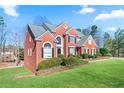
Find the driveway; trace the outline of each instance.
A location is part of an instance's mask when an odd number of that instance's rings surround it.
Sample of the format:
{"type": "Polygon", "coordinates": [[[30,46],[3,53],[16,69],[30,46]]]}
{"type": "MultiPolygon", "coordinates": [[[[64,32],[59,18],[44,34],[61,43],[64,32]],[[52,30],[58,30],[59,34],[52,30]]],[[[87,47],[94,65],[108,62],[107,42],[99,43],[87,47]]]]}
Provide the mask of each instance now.
{"type": "Polygon", "coordinates": [[[12,62],[0,62],[0,69],[13,68],[18,67],[22,67],[24,62],[22,61],[20,62],[22,63],[17,66],[16,64],[18,63],[12,62]]]}

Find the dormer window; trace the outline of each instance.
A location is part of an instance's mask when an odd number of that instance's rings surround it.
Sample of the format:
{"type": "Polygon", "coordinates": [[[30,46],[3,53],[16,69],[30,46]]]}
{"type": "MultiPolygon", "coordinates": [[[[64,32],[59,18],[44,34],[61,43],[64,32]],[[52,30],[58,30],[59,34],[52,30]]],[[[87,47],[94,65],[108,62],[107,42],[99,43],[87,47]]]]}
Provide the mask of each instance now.
{"type": "Polygon", "coordinates": [[[89,45],[93,44],[92,43],[91,39],[89,39],[88,42],[89,45]]]}

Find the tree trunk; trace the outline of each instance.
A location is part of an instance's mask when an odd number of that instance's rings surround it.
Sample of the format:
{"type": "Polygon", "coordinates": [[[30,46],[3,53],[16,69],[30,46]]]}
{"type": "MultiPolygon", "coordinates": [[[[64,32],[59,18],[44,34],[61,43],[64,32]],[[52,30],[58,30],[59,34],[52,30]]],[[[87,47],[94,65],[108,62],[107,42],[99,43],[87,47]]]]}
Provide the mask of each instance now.
{"type": "Polygon", "coordinates": [[[118,57],[120,56],[119,52],[120,54],[120,48],[118,48],[118,57]]]}

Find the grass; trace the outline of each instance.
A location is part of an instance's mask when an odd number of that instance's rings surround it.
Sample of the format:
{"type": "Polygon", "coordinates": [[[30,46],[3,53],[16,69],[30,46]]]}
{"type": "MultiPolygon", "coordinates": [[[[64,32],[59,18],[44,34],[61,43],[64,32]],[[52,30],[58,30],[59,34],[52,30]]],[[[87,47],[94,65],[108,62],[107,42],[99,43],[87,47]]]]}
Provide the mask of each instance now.
{"type": "Polygon", "coordinates": [[[120,88],[118,87],[123,88],[124,86],[124,60],[114,59],[115,60],[110,59],[112,60],[107,60],[105,61],[88,64],[84,66],[73,69],[72,69],[68,71],[63,72],[54,74],[44,77],[38,76],[30,78],[27,78],[15,80],[14,77],[19,76],[30,75],[30,73],[23,68],[24,67],[8,69],[0,70],[0,87],[36,87],[49,87],[47,88],[55,87],[53,88],[60,87],[72,87],[77,88],[84,87],[88,88],[99,87],[106,87],[113,88],[115,87],[120,88]]]}

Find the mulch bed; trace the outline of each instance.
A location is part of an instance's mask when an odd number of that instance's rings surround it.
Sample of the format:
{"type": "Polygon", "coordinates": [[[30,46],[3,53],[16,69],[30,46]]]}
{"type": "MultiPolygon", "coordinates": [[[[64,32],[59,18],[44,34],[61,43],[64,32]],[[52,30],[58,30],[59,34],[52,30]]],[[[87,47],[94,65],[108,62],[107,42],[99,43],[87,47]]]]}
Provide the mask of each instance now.
{"type": "MultiPolygon", "coordinates": [[[[43,77],[57,73],[69,70],[70,68],[63,66],[57,66],[59,67],[54,67],[47,69],[38,71],[37,74],[37,76],[42,76],[43,77]]],[[[34,75],[28,75],[24,76],[16,76],[12,79],[14,80],[19,79],[31,78],[36,76],[34,75]]]]}
{"type": "Polygon", "coordinates": [[[37,75],[40,76],[47,76],[58,72],[62,72],[70,69],[69,67],[63,66],[57,66],[59,67],[55,67],[43,70],[38,71],[37,75]]]}
{"type": "MultiPolygon", "coordinates": [[[[37,76],[45,77],[46,76],[58,73],[70,70],[70,69],[78,67],[79,66],[71,67],[63,66],[59,66],[57,67],[53,67],[48,69],[40,70],[37,72],[37,76]]],[[[29,75],[25,76],[18,76],[13,79],[18,79],[31,78],[35,76],[36,75],[29,75]]],[[[90,62],[89,63],[92,61],[93,62],[94,61],[104,59],[102,60],[107,59],[111,58],[109,57],[98,57],[100,58],[92,59],[86,59],[90,62]]],[[[80,66],[84,66],[88,64],[82,64],[84,65],[78,65],[80,66]]]]}

